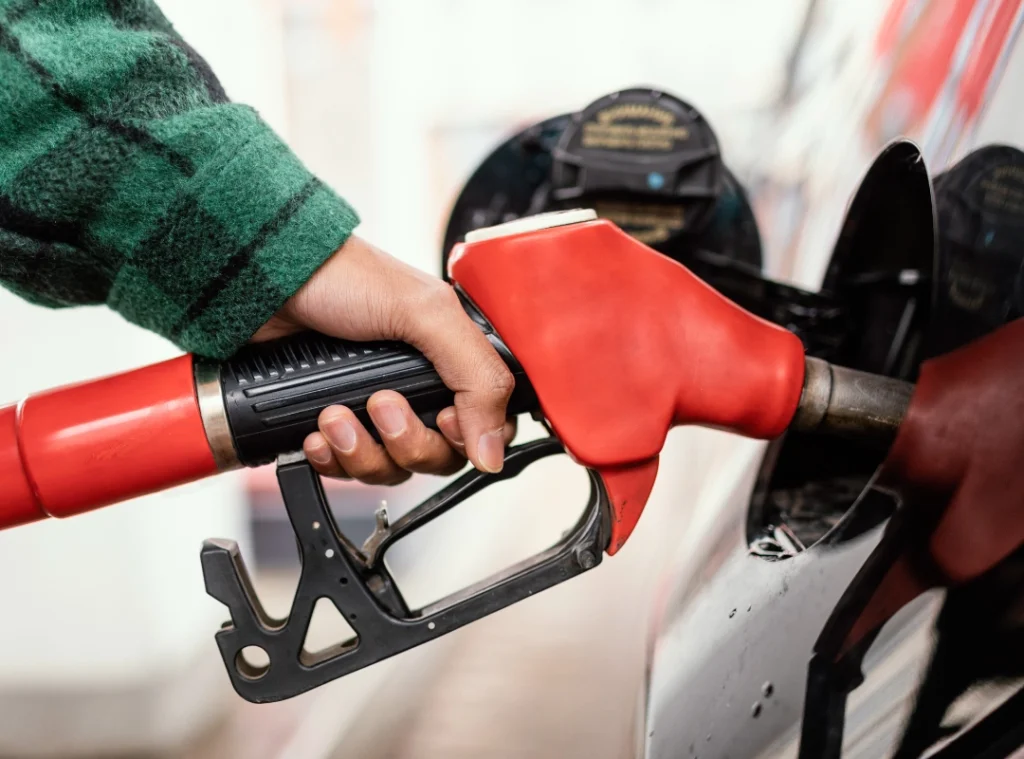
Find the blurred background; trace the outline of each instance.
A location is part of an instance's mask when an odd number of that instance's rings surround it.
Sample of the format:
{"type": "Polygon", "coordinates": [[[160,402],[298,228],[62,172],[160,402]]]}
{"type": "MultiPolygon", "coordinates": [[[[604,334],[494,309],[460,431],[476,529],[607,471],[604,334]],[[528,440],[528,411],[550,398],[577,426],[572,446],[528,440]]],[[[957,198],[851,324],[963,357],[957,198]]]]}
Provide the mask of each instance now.
{"type": "MultiPolygon", "coordinates": [[[[718,135],[727,162],[751,194],[769,274],[814,288],[821,278],[846,202],[871,156],[890,138],[907,133],[940,163],[955,155],[1009,36],[1000,37],[992,67],[974,82],[962,66],[979,34],[979,6],[1010,6],[1013,33],[1019,22],[1018,3],[949,0],[335,0],[158,0],[178,29],[210,62],[233,99],[254,105],[309,166],[361,212],[361,235],[425,271],[440,273],[442,234],[455,196],[476,165],[503,139],[536,120],[579,109],[602,94],[641,84],[668,90],[700,108],[718,135]]],[[[626,550],[590,573],[432,643],[287,702],[255,707],[233,696],[212,637],[227,611],[204,593],[198,550],[204,537],[238,538],[269,611],[286,613],[299,571],[272,469],[227,475],[63,523],[45,522],[0,535],[0,639],[0,756],[22,757],[394,757],[630,757],[638,692],[643,682],[645,636],[660,569],[684,534],[695,504],[750,465],[759,447],[707,430],[677,430],[671,434],[652,501],[626,550]]],[[[556,462],[484,494],[416,536],[390,558],[407,597],[428,602],[544,547],[572,524],[584,505],[587,480],[567,462],[556,462]]],[[[74,317],[31,307],[0,291],[0,351],[25,360],[0,375],[0,399],[11,400],[41,388],[121,370],[177,354],[174,347],[101,309],[81,309],[74,317]]],[[[437,478],[420,477],[391,490],[334,482],[328,489],[340,527],[359,543],[372,529],[373,509],[385,498],[394,518],[439,487],[437,478]]],[[[314,620],[307,648],[345,638],[344,622],[327,614],[314,620]]]]}

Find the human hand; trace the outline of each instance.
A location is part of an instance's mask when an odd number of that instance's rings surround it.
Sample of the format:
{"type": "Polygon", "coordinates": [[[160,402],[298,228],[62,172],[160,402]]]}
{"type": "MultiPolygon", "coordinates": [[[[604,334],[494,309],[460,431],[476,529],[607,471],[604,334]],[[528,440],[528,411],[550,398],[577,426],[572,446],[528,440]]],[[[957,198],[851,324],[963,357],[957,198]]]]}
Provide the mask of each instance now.
{"type": "Polygon", "coordinates": [[[443,435],[426,427],[399,393],[385,390],[372,395],[366,406],[384,444],[377,444],[348,407],[331,406],[320,413],[317,431],[306,438],[303,451],[314,468],[325,476],[348,476],[371,484],[396,484],[408,478],[412,472],[450,474],[464,466],[467,457],[479,470],[493,472],[501,470],[505,446],[515,434],[514,425],[506,420],[506,407],[515,382],[505,363],[463,309],[453,289],[442,280],[423,274],[353,235],[252,338],[255,343],[308,329],[354,341],[395,340],[413,345],[433,363],[441,379],[455,394],[454,405],[438,413],[437,424],[443,435]]]}

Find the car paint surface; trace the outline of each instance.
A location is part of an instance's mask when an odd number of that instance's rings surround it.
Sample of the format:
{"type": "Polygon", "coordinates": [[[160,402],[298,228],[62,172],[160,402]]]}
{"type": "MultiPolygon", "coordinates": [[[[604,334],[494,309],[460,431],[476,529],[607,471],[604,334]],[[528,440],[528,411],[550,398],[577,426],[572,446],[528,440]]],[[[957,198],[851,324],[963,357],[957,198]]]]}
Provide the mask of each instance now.
{"type": "MultiPolygon", "coordinates": [[[[878,14],[836,2],[810,2],[811,23],[794,51],[794,74],[762,127],[773,147],[761,162],[737,172],[749,188],[765,242],[768,273],[817,287],[850,196],[870,159],[888,140],[905,134],[919,143],[933,176],[976,147],[991,143],[1024,144],[1024,45],[1017,44],[1024,8],[1018,0],[895,0],[878,14]]],[[[688,757],[729,759],[796,757],[812,647],[839,598],[878,541],[882,527],[838,545],[817,544],[789,559],[772,561],[751,553],[747,528],[750,503],[764,447],[744,443],[716,485],[705,489],[686,533],[680,536],[676,561],[664,573],[650,632],[647,685],[637,732],[637,755],[653,759],[688,757]]],[[[934,590],[903,610],[886,625],[864,662],[865,681],[847,702],[843,756],[877,759],[893,755],[933,646],[932,630],[943,596],[934,590]]],[[[1004,685],[973,689],[956,703],[959,724],[965,728],[1000,704],[1020,683],[1013,679],[1004,685]]]]}

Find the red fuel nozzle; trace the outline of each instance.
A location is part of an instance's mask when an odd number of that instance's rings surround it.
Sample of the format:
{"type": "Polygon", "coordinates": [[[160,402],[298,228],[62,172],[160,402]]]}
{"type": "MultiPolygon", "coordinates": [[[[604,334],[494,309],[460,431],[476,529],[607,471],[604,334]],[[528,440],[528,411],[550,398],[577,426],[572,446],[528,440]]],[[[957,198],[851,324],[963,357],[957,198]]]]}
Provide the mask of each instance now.
{"type": "Polygon", "coordinates": [[[670,426],[695,423],[758,438],[771,438],[783,433],[797,409],[804,373],[804,350],[797,336],[751,314],[714,290],[684,267],[630,237],[609,221],[597,220],[456,246],[451,259],[451,275],[486,315],[530,377],[546,416],[576,459],[591,467],[624,466],[657,457],[670,426]]]}
{"type": "Polygon", "coordinates": [[[569,452],[581,463],[604,472],[616,511],[610,554],[626,540],[641,512],[654,481],[658,456],[671,426],[695,423],[758,438],[772,438],[782,433],[793,419],[802,391],[805,363],[803,346],[796,336],[751,314],[716,292],[683,266],[645,246],[604,219],[456,245],[450,260],[450,274],[487,316],[530,378],[545,415],[569,452]]]}

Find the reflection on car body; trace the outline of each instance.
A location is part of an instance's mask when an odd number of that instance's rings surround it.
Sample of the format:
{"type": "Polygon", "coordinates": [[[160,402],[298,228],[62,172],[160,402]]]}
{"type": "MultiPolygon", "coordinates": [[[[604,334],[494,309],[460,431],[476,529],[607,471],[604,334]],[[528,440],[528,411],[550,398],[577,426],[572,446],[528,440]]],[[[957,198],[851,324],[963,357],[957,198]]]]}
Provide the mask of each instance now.
{"type": "MultiPolygon", "coordinates": [[[[738,465],[730,491],[699,505],[698,527],[681,538],[680,559],[667,576],[668,589],[655,612],[637,753],[647,757],[865,757],[1015,757],[1024,745],[1024,556],[1020,550],[986,575],[959,587],[926,592],[888,618],[881,630],[850,651],[847,636],[878,582],[878,575],[926,525],[918,524],[902,535],[898,503],[872,482],[881,455],[837,441],[809,441],[792,434],[738,465]]],[[[857,325],[829,358],[839,363],[913,379],[921,360],[955,348],[1024,314],[1024,154],[1018,149],[1024,129],[1024,109],[1016,104],[1024,71],[1024,50],[1015,44],[1022,15],[1020,2],[961,3],[964,28],[945,29],[942,38],[957,40],[970,65],[915,28],[954,3],[897,2],[878,25],[877,96],[843,115],[860,122],[858,148],[833,168],[849,174],[864,147],[909,131],[923,145],[919,177],[926,164],[938,169],[933,188],[914,189],[913,170],[873,184],[870,171],[842,226],[822,287],[832,291],[888,282],[851,311],[857,325]],[[892,105],[915,87],[915,59],[944,68],[937,85],[896,130],[892,105]],[[934,242],[926,241],[925,213],[934,215],[934,242]]],[[[798,258],[822,241],[834,196],[806,197],[806,187],[835,185],[835,178],[788,177],[811,223],[785,241],[794,275],[813,270],[798,258]]],[[[771,167],[756,167],[747,180],[759,216],[777,211],[762,201],[789,196],[773,183],[771,167]]],[[[778,116],[777,135],[801,121],[799,96],[792,96],[778,116]]]]}

